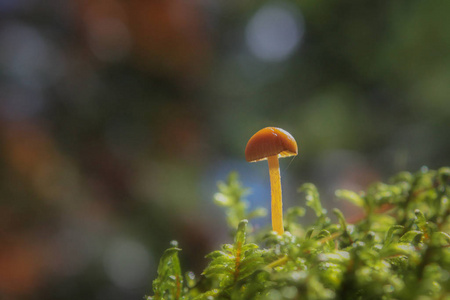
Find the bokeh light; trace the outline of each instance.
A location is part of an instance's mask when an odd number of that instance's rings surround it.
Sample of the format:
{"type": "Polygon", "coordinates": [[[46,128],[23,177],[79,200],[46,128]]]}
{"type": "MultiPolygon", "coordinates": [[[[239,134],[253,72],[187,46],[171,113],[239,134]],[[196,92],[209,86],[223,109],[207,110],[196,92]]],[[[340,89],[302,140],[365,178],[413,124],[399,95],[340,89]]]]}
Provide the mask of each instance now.
{"type": "Polygon", "coordinates": [[[250,20],[246,28],[246,41],[251,53],[263,61],[272,62],[282,61],[288,58],[296,49],[302,39],[304,28],[303,20],[301,14],[296,10],[294,6],[286,6],[269,4],[260,8],[250,20]]]}
{"type": "Polygon", "coordinates": [[[107,249],[104,258],[104,266],[107,274],[114,284],[122,288],[128,289],[132,289],[145,286],[151,269],[156,267],[151,261],[150,255],[143,245],[131,240],[123,239],[115,239],[107,249]]]}

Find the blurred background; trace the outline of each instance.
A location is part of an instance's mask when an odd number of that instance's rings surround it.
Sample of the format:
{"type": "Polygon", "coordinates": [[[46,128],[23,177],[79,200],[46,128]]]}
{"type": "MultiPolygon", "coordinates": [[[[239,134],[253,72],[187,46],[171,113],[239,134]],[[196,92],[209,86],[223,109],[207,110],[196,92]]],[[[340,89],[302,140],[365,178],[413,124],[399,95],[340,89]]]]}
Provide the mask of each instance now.
{"type": "MultiPolygon", "coordinates": [[[[401,170],[417,171],[423,166],[434,168],[450,164],[450,83],[450,1],[433,4],[418,0],[379,1],[329,1],[99,0],[0,0],[0,299],[139,299],[150,293],[159,258],[172,239],[178,240],[184,269],[200,272],[206,263],[204,255],[222,243],[230,242],[223,212],[211,202],[217,180],[225,180],[230,171],[238,171],[243,184],[251,188],[250,206],[268,206],[270,197],[267,163],[248,164],[243,156],[246,142],[258,130],[267,126],[283,127],[297,139],[300,155],[280,162],[285,206],[304,204],[295,189],[306,181],[318,186],[327,207],[340,205],[333,195],[335,188],[347,188],[358,191],[401,170]]],[[[267,226],[267,218],[260,221],[258,226],[267,226]]],[[[350,218],[353,212],[349,207],[344,213],[350,218]]]]}

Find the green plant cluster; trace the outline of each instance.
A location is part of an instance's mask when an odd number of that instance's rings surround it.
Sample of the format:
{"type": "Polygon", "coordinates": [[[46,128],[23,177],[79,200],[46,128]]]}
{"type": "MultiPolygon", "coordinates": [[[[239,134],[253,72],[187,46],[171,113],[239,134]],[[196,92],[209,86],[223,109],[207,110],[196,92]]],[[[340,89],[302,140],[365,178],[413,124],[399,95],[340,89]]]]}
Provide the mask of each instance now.
{"type": "Polygon", "coordinates": [[[314,184],[304,184],[299,190],[305,197],[307,206],[318,216],[314,223],[308,226],[301,225],[299,219],[307,211],[302,207],[289,208],[285,216],[285,227],[287,231],[281,236],[272,231],[255,232],[249,227],[246,219],[237,222],[236,218],[247,216],[244,198],[245,191],[235,174],[230,176],[227,182],[219,184],[219,192],[215,197],[227,210],[229,224],[237,227],[234,236],[234,243],[223,245],[221,249],[206,255],[210,262],[201,275],[197,276],[190,272],[182,273],[178,258],[179,248],[175,245],[164,253],[158,269],[158,277],[153,283],[153,296],[147,296],[147,300],[172,299],[196,300],[209,299],[418,299],[450,299],[450,167],[432,171],[425,168],[414,174],[404,172],[397,174],[387,183],[375,183],[364,192],[357,193],[349,190],[338,190],[335,195],[361,208],[361,217],[350,224],[339,209],[332,210],[338,222],[332,222],[322,206],[318,192],[314,184]]]}

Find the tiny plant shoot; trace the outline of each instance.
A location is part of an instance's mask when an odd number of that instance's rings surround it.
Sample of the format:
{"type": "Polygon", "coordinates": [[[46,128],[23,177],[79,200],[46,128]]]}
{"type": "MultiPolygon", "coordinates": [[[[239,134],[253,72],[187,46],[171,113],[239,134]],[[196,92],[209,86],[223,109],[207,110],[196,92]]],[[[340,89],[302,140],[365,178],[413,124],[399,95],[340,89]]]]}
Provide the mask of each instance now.
{"type": "Polygon", "coordinates": [[[271,200],[272,229],[280,235],[284,233],[282,206],[282,198],[281,179],[278,158],[297,155],[298,151],[297,143],[290,133],[282,129],[274,127],[267,127],[260,130],[251,137],[247,144],[245,151],[245,157],[248,162],[254,162],[264,160],[268,161],[270,180],[272,202],[271,200]]]}
{"type": "Polygon", "coordinates": [[[264,215],[264,210],[257,209],[248,212],[247,189],[243,187],[236,173],[232,173],[225,182],[220,182],[213,200],[225,209],[228,224],[232,230],[233,238],[219,249],[208,254],[209,263],[202,273],[183,272],[178,256],[181,249],[175,241],[162,255],[152,287],[153,296],[147,296],[145,300],[305,300],[390,299],[450,300],[450,168],[444,167],[437,170],[430,170],[424,167],[416,173],[402,172],[392,177],[387,183],[375,182],[364,191],[357,192],[346,190],[336,190],[336,198],[360,208],[361,215],[347,215],[338,209],[333,210],[336,222],[332,221],[323,206],[317,188],[311,183],[303,184],[298,190],[301,196],[296,206],[287,209],[284,219],[284,234],[281,210],[281,192],[277,158],[297,154],[297,143],[288,133],[280,129],[268,127],[263,129],[252,137],[247,145],[246,156],[248,161],[268,160],[271,174],[272,202],[277,201],[277,213],[273,214],[273,228],[255,230],[249,220],[264,215]],[[307,211],[317,218],[308,225],[300,221],[307,211]]]}

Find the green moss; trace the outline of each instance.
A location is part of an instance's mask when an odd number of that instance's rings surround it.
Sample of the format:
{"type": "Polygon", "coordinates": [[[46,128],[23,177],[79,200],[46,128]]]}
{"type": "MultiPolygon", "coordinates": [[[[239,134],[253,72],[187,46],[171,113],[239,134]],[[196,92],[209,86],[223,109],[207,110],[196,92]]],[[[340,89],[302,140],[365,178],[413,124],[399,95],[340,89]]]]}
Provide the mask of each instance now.
{"type": "Polygon", "coordinates": [[[158,271],[158,278],[153,281],[153,295],[146,299],[183,299],[187,300],[216,299],[403,299],[450,299],[450,167],[437,170],[424,169],[414,174],[403,172],[396,175],[387,183],[375,183],[364,192],[358,193],[342,190],[335,192],[338,197],[362,208],[365,212],[363,217],[353,224],[349,224],[340,210],[332,210],[339,222],[331,222],[321,203],[319,194],[314,184],[305,184],[298,190],[305,195],[305,204],[316,214],[317,220],[310,226],[301,225],[297,220],[305,214],[305,207],[290,207],[285,214],[285,227],[287,231],[281,237],[272,231],[254,232],[246,219],[264,214],[260,209],[247,213],[247,205],[243,199],[247,192],[239,182],[236,174],[231,174],[227,182],[219,183],[219,191],[215,196],[216,202],[225,207],[228,222],[234,233],[234,244],[224,244],[221,249],[206,255],[210,262],[202,274],[194,276],[192,272],[187,272],[184,285],[178,258],[179,248],[173,247],[167,250],[161,259],[158,271]]]}

